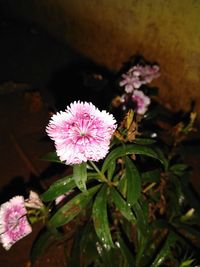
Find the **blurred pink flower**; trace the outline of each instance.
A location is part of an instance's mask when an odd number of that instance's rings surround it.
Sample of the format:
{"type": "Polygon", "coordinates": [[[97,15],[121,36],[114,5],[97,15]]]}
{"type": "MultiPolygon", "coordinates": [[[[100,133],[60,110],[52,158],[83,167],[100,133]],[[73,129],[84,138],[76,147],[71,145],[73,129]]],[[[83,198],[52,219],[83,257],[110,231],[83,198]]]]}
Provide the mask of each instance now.
{"type": "Polygon", "coordinates": [[[36,209],[40,209],[44,206],[39,196],[36,192],[32,191],[30,191],[29,197],[25,202],[25,207],[36,209]]]}
{"type": "Polygon", "coordinates": [[[93,161],[97,161],[105,157],[108,152],[109,148],[110,142],[112,135],[116,128],[116,121],[111,114],[109,114],[105,111],[99,111],[92,103],[82,102],[78,101],[73,103],[63,112],[59,112],[52,117],[46,129],[47,133],[52,140],[54,140],[56,148],[56,151],[61,160],[70,165],[76,164],[80,164],[89,160],[93,161]]]}
{"type": "Polygon", "coordinates": [[[152,66],[148,65],[144,66],[140,65],[136,65],[129,69],[129,70],[127,73],[122,75],[122,81],[120,81],[119,85],[121,86],[125,86],[125,89],[126,93],[131,93],[135,90],[133,89],[137,89],[141,87],[141,85],[149,83],[154,79],[158,77],[159,77],[159,66],[155,65],[152,66]]]}
{"type": "Polygon", "coordinates": [[[136,104],[136,113],[142,115],[147,111],[148,106],[150,103],[150,98],[147,96],[141,91],[137,90],[135,90],[132,95],[132,99],[136,104]]]}
{"type": "Polygon", "coordinates": [[[149,83],[154,79],[158,77],[159,77],[160,73],[159,72],[159,66],[157,65],[152,65],[154,66],[148,65],[144,66],[140,65],[135,65],[137,66],[133,66],[128,72],[129,73],[140,78],[140,80],[142,83],[143,84],[149,83]]]}
{"type": "Polygon", "coordinates": [[[63,194],[59,196],[55,199],[55,204],[57,205],[61,203],[67,196],[67,194],[63,194]]]}
{"type": "Polygon", "coordinates": [[[125,86],[125,89],[126,93],[132,93],[135,88],[139,88],[141,85],[141,83],[138,76],[134,76],[134,75],[127,73],[129,74],[123,74],[122,76],[123,80],[121,81],[120,81],[119,85],[121,86],[125,86]]]}
{"type": "Polygon", "coordinates": [[[26,215],[27,213],[24,202],[24,198],[21,196],[15,196],[7,202],[1,205],[0,210],[0,241],[5,249],[8,251],[13,244],[27,235],[32,231],[32,229],[27,219],[26,215]]]}

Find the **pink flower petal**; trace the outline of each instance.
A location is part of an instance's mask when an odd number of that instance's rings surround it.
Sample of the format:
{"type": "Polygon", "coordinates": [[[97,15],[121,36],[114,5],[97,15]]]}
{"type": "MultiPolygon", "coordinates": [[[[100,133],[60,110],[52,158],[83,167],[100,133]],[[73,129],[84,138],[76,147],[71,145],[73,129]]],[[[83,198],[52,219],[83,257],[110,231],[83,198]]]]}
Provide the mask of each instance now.
{"type": "Polygon", "coordinates": [[[24,198],[21,196],[15,196],[7,202],[1,205],[0,210],[0,241],[5,249],[9,250],[12,245],[19,240],[29,234],[32,230],[32,229],[26,217],[27,212],[25,208],[24,202],[24,198]]]}
{"type": "Polygon", "coordinates": [[[136,101],[136,112],[141,115],[143,115],[147,110],[148,106],[150,103],[150,98],[143,93],[142,91],[136,90],[135,90],[132,96],[132,99],[135,103],[136,101]]]}
{"type": "Polygon", "coordinates": [[[158,77],[159,77],[159,66],[155,65],[152,66],[148,65],[144,66],[140,65],[136,65],[132,67],[131,67],[126,74],[122,74],[122,79],[119,84],[121,86],[125,86],[125,90],[127,93],[131,93],[135,90],[133,89],[138,89],[142,86],[141,85],[149,83],[154,79],[158,77]]]}
{"type": "Polygon", "coordinates": [[[73,103],[63,112],[58,113],[53,116],[50,121],[46,129],[47,133],[51,139],[55,142],[56,151],[62,162],[63,160],[67,165],[79,164],[88,160],[97,161],[105,157],[108,152],[111,138],[116,128],[116,121],[111,114],[109,114],[105,111],[99,111],[92,103],[82,102],[78,101],[73,103]]]}

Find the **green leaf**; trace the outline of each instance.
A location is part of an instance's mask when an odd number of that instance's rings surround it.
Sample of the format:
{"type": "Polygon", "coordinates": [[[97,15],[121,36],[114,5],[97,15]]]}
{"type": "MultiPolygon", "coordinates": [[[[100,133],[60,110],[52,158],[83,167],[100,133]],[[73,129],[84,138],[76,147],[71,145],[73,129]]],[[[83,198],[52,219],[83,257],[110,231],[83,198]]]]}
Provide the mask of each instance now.
{"type": "Polygon", "coordinates": [[[98,241],[98,238],[94,229],[93,223],[90,220],[84,227],[82,231],[82,236],[80,240],[80,255],[83,266],[90,266],[99,256],[98,254],[96,245],[98,241]]]}
{"type": "Polygon", "coordinates": [[[116,207],[127,220],[133,223],[137,222],[136,221],[136,219],[131,209],[127,204],[126,202],[115,188],[112,188],[111,190],[111,194],[112,200],[114,203],[116,207]]]}
{"type": "Polygon", "coordinates": [[[60,179],[51,185],[47,191],[41,195],[42,200],[45,201],[51,201],[55,199],[59,196],[68,192],[74,188],[76,187],[75,181],[74,180],[72,176],[68,176],[61,179],[60,179]]]}
{"type": "Polygon", "coordinates": [[[126,168],[125,171],[125,176],[127,180],[127,201],[130,206],[134,206],[132,205],[139,199],[141,192],[141,180],[140,175],[134,163],[127,157],[126,156],[125,163],[126,168]]]}
{"type": "Polygon", "coordinates": [[[124,198],[126,198],[127,194],[127,180],[124,174],[123,174],[120,181],[119,182],[118,186],[117,187],[124,198]]]}
{"type": "MultiPolygon", "coordinates": [[[[80,259],[81,261],[80,254],[81,250],[80,245],[80,240],[82,231],[81,231],[82,229],[77,228],[76,231],[73,236],[73,241],[72,246],[71,248],[69,258],[68,256],[67,266],[74,267],[80,266],[80,259]]],[[[66,245],[66,250],[70,249],[69,248],[68,249],[66,245]]]]}
{"type": "Polygon", "coordinates": [[[41,161],[42,160],[53,162],[65,164],[65,163],[60,160],[56,153],[57,152],[49,152],[49,153],[41,157],[41,161]]]}
{"type": "Polygon", "coordinates": [[[163,163],[163,159],[158,156],[157,152],[155,152],[152,148],[140,145],[134,144],[129,144],[131,145],[122,146],[118,147],[111,151],[104,161],[104,163],[102,167],[102,173],[106,173],[104,172],[108,169],[111,162],[116,160],[116,159],[126,155],[137,154],[144,155],[157,159],[163,163]]]}
{"type": "MultiPolygon", "coordinates": [[[[52,201],[61,195],[67,193],[71,190],[75,188],[76,186],[75,182],[71,174],[68,176],[64,177],[61,179],[60,179],[52,184],[47,191],[42,194],[41,197],[43,201],[52,201]]],[[[98,179],[99,175],[100,174],[94,173],[88,173],[88,181],[92,179],[98,179]]]]}
{"type": "Polygon", "coordinates": [[[82,193],[79,194],[72,199],[66,204],[56,212],[50,220],[50,224],[55,227],[58,227],[63,225],[69,222],[81,212],[87,205],[91,200],[91,199],[98,189],[99,189],[100,185],[98,185],[93,187],[88,190],[88,194],[82,193]]]}
{"type": "Polygon", "coordinates": [[[176,239],[176,235],[171,232],[170,232],[167,237],[164,243],[154,260],[152,264],[151,263],[151,267],[157,267],[162,266],[163,263],[171,253],[171,248],[175,245],[176,239]]]}
{"type": "Polygon", "coordinates": [[[46,251],[49,246],[53,243],[60,238],[60,234],[55,232],[53,233],[47,229],[42,229],[39,233],[37,237],[32,246],[30,254],[30,259],[32,264],[36,261],[38,257],[42,256],[46,251]]]}
{"type": "Polygon", "coordinates": [[[124,258],[125,262],[126,262],[128,267],[132,267],[136,265],[134,264],[135,262],[133,255],[132,255],[130,250],[129,249],[126,245],[123,239],[119,234],[118,237],[119,247],[124,258]]]}
{"type": "Polygon", "coordinates": [[[170,171],[178,176],[181,176],[183,172],[184,172],[188,169],[188,165],[184,164],[174,164],[174,165],[170,167],[170,171]]]}
{"type": "Polygon", "coordinates": [[[116,161],[112,161],[109,166],[108,171],[108,175],[107,173],[108,180],[112,180],[113,176],[116,166],[116,161]]]}
{"type": "MultiPolygon", "coordinates": [[[[120,264],[121,256],[120,251],[118,247],[112,248],[109,249],[109,250],[104,247],[106,246],[101,244],[103,243],[97,242],[96,244],[97,250],[99,254],[100,257],[99,262],[97,259],[95,266],[102,267],[108,267],[113,266],[111,267],[116,267],[123,266],[120,264]]],[[[123,267],[125,267],[124,264],[123,267]]]]}
{"type": "Polygon", "coordinates": [[[134,140],[132,141],[136,144],[143,145],[150,145],[156,143],[156,140],[155,139],[145,138],[137,138],[134,140]]]}
{"type": "Polygon", "coordinates": [[[156,170],[152,170],[141,173],[141,177],[142,181],[147,182],[159,182],[160,178],[161,170],[159,169],[154,169],[156,170]]]}
{"type": "Polygon", "coordinates": [[[86,193],[87,191],[86,187],[87,175],[87,165],[84,161],[83,163],[75,165],[73,165],[73,178],[77,186],[81,191],[86,193]]]}
{"type": "Polygon", "coordinates": [[[105,244],[99,243],[101,242],[96,242],[96,246],[98,254],[99,254],[99,259],[96,259],[94,266],[103,267],[123,267],[121,266],[125,267],[126,266],[122,265],[122,257],[120,249],[116,245],[114,248],[106,249],[105,244]]]}
{"type": "Polygon", "coordinates": [[[181,179],[176,175],[173,173],[169,173],[169,179],[171,182],[171,187],[170,185],[171,190],[169,190],[168,195],[168,208],[169,206],[168,211],[169,213],[171,218],[175,218],[181,216],[183,211],[182,209],[185,198],[185,196],[182,189],[181,179]]]}
{"type": "MultiPolygon", "coordinates": [[[[195,260],[193,259],[186,259],[188,260],[184,260],[182,261],[180,266],[178,267],[193,267],[194,265],[195,260]]],[[[195,266],[197,267],[197,265],[195,266]]]]}
{"type": "Polygon", "coordinates": [[[188,167],[188,165],[180,163],[179,164],[175,164],[170,167],[170,170],[175,171],[185,171],[188,167]]]}
{"type": "Polygon", "coordinates": [[[105,184],[101,189],[99,193],[97,195],[94,202],[93,207],[92,215],[94,223],[95,230],[97,235],[103,244],[106,249],[108,250],[112,247],[114,247],[110,231],[108,218],[107,211],[107,200],[108,188],[105,184]]]}
{"type": "MultiPolygon", "coordinates": [[[[184,230],[184,234],[189,238],[193,237],[192,238],[194,239],[200,236],[200,230],[196,229],[193,225],[191,226],[183,222],[178,221],[173,223],[176,229],[178,229],[177,232],[178,234],[180,230],[184,230]]],[[[199,220],[198,221],[199,223],[199,220]]]]}
{"type": "Polygon", "coordinates": [[[147,223],[145,213],[142,208],[140,203],[138,202],[136,202],[132,208],[136,217],[137,227],[142,236],[145,236],[147,227],[147,223]]]}
{"type": "Polygon", "coordinates": [[[151,228],[148,222],[146,207],[145,207],[144,203],[140,203],[138,200],[133,206],[132,208],[136,217],[137,236],[136,249],[136,266],[141,266],[140,263],[143,258],[144,252],[148,241],[151,235],[151,228]]]}
{"type": "Polygon", "coordinates": [[[165,168],[166,173],[168,171],[169,163],[165,156],[163,152],[160,148],[156,147],[154,147],[154,150],[157,155],[159,159],[162,163],[165,168]]]}
{"type": "Polygon", "coordinates": [[[200,216],[200,202],[198,194],[197,194],[189,181],[189,173],[184,173],[184,175],[182,175],[181,180],[182,189],[185,196],[186,196],[189,203],[191,207],[193,207],[200,216]]]}

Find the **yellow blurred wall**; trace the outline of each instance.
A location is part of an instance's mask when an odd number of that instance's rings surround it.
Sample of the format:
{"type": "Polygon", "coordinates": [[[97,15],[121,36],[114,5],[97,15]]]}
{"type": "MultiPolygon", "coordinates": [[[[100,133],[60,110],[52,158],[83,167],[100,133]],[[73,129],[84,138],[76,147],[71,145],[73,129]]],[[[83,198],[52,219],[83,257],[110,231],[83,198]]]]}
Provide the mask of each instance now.
{"type": "Polygon", "coordinates": [[[161,100],[169,103],[174,109],[184,108],[188,108],[190,101],[194,99],[197,103],[196,111],[200,112],[200,0],[88,0],[22,0],[14,1],[8,0],[7,4],[8,8],[13,14],[35,22],[39,24],[61,40],[67,41],[70,45],[80,52],[88,56],[98,63],[105,65],[113,70],[117,70],[129,57],[138,53],[143,55],[147,60],[159,62],[161,69],[161,77],[153,83],[159,87],[161,100]]]}

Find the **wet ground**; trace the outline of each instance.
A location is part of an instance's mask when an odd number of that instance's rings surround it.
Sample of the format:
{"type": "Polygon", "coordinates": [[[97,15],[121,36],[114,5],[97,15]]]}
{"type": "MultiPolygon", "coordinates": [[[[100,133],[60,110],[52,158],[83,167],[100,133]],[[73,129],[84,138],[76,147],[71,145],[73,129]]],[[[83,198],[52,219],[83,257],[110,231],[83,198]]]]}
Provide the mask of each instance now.
{"type": "MultiPolygon", "coordinates": [[[[65,44],[60,43],[42,30],[34,26],[3,18],[0,21],[0,116],[1,120],[0,133],[0,153],[1,157],[0,164],[1,175],[0,184],[0,203],[6,202],[9,198],[17,194],[27,195],[30,188],[39,192],[46,187],[65,170],[56,168],[45,161],[40,160],[40,157],[53,149],[53,145],[46,136],[45,129],[52,111],[63,109],[70,102],[78,99],[92,101],[101,108],[107,107],[108,102],[112,92],[106,90],[109,85],[98,83],[98,86],[93,85],[93,80],[90,76],[90,71],[100,72],[109,75],[108,71],[92,63],[92,62],[80,55],[65,44]]],[[[28,266],[28,257],[32,241],[40,228],[40,224],[34,228],[33,233],[17,243],[7,253],[0,245],[0,258],[1,266],[6,267],[14,266],[19,267],[28,266]]],[[[63,261],[61,260],[63,253],[62,248],[56,247],[56,256],[54,251],[50,251],[47,257],[39,262],[37,266],[45,266],[47,263],[49,267],[59,266],[63,266],[63,261]]],[[[196,174],[198,178],[198,169],[199,157],[196,152],[193,159],[189,158],[194,167],[196,174]]],[[[200,189],[200,181],[196,179],[196,185],[200,189]]]]}

